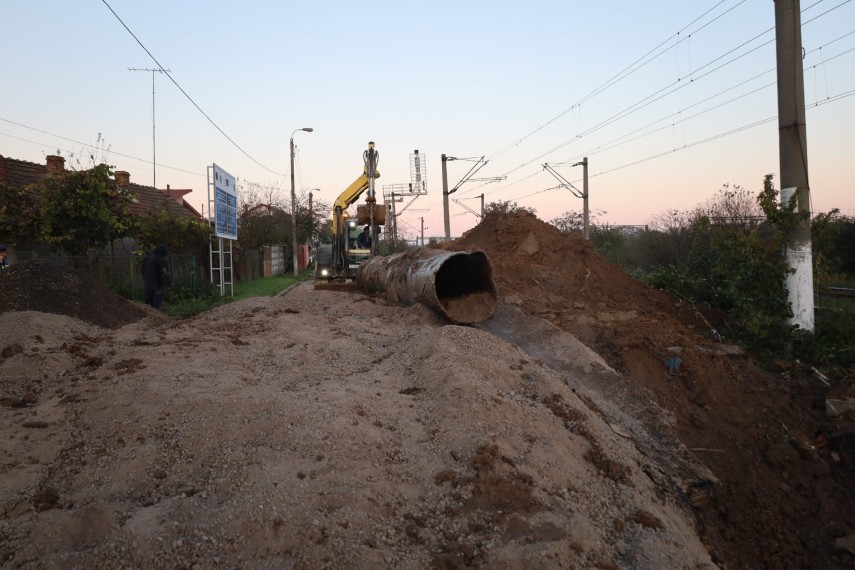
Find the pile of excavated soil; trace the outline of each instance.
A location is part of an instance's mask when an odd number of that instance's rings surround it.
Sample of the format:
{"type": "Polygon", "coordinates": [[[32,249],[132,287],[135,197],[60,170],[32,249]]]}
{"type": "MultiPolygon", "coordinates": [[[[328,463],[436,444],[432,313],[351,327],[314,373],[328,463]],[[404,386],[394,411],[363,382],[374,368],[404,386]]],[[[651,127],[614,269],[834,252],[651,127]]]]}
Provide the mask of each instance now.
{"type": "Polygon", "coordinates": [[[529,214],[493,215],[450,247],[482,249],[490,256],[501,304],[495,317],[476,328],[450,325],[424,306],[396,307],[360,294],[318,291],[306,283],[275,299],[251,299],[223,306],[192,319],[173,320],[113,296],[83,276],[52,267],[23,264],[1,274],[0,381],[0,568],[143,568],[643,568],[850,568],[855,566],[855,516],[852,442],[812,407],[812,388],[759,370],[749,358],[716,341],[693,309],[630,279],[577,236],[566,236],[529,214]]]}
{"type": "MultiPolygon", "coordinates": [[[[500,568],[512,569],[588,568],[713,568],[707,549],[693,530],[692,514],[678,488],[660,483],[678,477],[657,455],[644,452],[643,434],[607,418],[595,402],[577,392],[571,375],[562,374],[491,334],[475,328],[449,325],[423,306],[391,307],[363,295],[318,291],[306,283],[275,299],[251,299],[220,307],[193,319],[166,322],[149,318],[111,332],[64,316],[29,311],[5,313],[0,346],[18,346],[0,365],[0,566],[34,568],[500,568]]],[[[579,346],[574,363],[582,369],[605,371],[600,359],[579,346]]]]}
{"type": "Polygon", "coordinates": [[[103,327],[113,329],[143,318],[147,313],[142,307],[123,298],[86,273],[41,260],[34,260],[13,265],[0,273],[0,313],[29,310],[69,316],[103,327]]]}
{"type": "Polygon", "coordinates": [[[733,567],[802,568],[855,568],[855,455],[850,434],[841,433],[812,405],[817,386],[800,384],[791,379],[766,373],[734,347],[720,344],[702,318],[689,304],[674,300],[633,279],[603,257],[578,234],[564,234],[527,212],[488,215],[483,222],[446,247],[450,249],[482,249],[490,257],[500,298],[529,315],[541,317],[577,337],[615,369],[628,389],[651,395],[654,403],[673,414],[675,434],[713,471],[719,483],[692,498],[703,540],[714,547],[714,556],[733,567]]]}

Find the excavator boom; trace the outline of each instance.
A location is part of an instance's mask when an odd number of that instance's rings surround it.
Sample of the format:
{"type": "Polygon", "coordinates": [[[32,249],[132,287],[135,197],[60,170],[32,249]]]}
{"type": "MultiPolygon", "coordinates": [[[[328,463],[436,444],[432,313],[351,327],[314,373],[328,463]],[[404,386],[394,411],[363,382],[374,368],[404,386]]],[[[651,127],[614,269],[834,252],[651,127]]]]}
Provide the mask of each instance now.
{"type": "MultiPolygon", "coordinates": [[[[333,207],[334,213],[338,211],[343,213],[352,204],[357,201],[360,196],[369,187],[369,177],[364,173],[342,192],[336,200],[333,207]]],[[[333,235],[338,235],[340,230],[339,226],[342,222],[336,218],[340,217],[333,214],[332,225],[333,235]]]]}

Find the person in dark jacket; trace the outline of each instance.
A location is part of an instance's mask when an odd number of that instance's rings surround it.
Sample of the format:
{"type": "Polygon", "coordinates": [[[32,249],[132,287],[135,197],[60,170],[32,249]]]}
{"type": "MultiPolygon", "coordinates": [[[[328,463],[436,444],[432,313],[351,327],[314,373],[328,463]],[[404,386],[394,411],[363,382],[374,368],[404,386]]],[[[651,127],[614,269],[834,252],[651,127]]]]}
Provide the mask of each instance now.
{"type": "Polygon", "coordinates": [[[161,308],[166,290],[171,284],[166,257],[168,254],[168,250],[166,246],[162,244],[155,247],[153,251],[146,255],[143,261],[143,270],[145,303],[156,309],[161,308]]]}
{"type": "Polygon", "coordinates": [[[357,241],[357,247],[367,249],[371,247],[372,239],[370,233],[370,225],[365,225],[363,233],[359,234],[357,241]]]}
{"type": "Polygon", "coordinates": [[[5,269],[11,266],[7,260],[7,252],[5,244],[0,244],[0,269],[5,269]]]}

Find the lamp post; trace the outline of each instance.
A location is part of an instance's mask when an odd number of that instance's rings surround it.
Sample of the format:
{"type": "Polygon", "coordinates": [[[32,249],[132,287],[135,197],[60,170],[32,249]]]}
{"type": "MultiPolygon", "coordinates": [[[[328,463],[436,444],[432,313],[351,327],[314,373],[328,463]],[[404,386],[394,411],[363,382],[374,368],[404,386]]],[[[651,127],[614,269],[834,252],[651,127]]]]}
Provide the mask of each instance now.
{"type": "Polygon", "coordinates": [[[290,168],[291,188],[292,210],[292,243],[293,265],[293,274],[296,278],[298,274],[297,246],[296,203],[295,185],[294,162],[295,153],[294,140],[294,134],[300,131],[313,132],[313,128],[301,128],[293,131],[290,138],[290,168]]]}

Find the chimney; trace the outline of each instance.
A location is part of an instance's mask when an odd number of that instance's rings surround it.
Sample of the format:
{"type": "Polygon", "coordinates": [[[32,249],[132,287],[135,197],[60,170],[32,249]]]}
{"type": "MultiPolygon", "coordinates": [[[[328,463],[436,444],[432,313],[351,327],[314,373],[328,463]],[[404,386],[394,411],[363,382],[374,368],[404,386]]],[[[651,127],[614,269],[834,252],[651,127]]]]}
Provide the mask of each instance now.
{"type": "Polygon", "coordinates": [[[46,155],[46,161],[48,173],[49,176],[59,176],[64,174],[65,170],[64,166],[65,162],[65,158],[55,155],[46,155]]]}
{"type": "Polygon", "coordinates": [[[130,183],[130,176],[129,172],[125,171],[115,171],[114,175],[117,186],[128,186],[130,183]]]}

